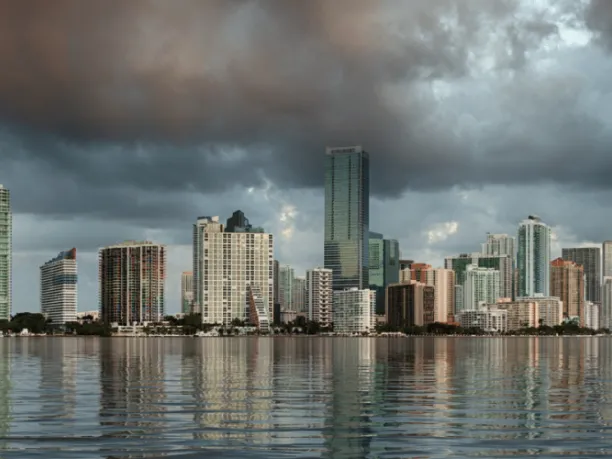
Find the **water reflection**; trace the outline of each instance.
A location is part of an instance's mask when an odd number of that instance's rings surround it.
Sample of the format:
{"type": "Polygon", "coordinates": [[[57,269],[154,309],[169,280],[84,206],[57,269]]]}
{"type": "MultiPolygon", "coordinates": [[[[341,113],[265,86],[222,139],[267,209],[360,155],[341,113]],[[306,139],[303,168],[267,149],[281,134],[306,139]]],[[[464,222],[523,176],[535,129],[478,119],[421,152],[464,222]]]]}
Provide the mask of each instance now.
{"type": "Polygon", "coordinates": [[[0,341],[0,448],[7,459],[37,454],[50,458],[136,458],[173,456],[186,457],[278,457],[371,458],[420,457],[425,458],[559,456],[598,457],[612,453],[608,439],[612,421],[612,338],[416,338],[412,339],[268,338],[205,338],[141,338],[107,339],[86,338],[46,339],[11,338],[0,341]]]}

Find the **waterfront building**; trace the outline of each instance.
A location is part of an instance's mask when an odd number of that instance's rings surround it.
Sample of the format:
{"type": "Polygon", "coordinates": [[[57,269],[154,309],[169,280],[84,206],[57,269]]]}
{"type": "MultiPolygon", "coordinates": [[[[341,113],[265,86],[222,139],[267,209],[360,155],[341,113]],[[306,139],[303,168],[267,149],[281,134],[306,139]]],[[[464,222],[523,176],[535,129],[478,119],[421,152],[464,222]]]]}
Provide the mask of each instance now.
{"type": "Polygon", "coordinates": [[[540,220],[538,216],[530,215],[528,219],[524,220],[519,224],[518,235],[518,243],[517,264],[519,271],[519,285],[518,292],[520,297],[531,296],[536,294],[549,295],[550,287],[551,236],[551,228],[540,220]]]}
{"type": "Polygon", "coordinates": [[[602,277],[612,277],[612,241],[604,241],[602,244],[602,277]]]}
{"type": "Polygon", "coordinates": [[[500,288],[500,272],[492,268],[482,268],[475,265],[468,265],[465,272],[466,278],[463,287],[463,292],[464,296],[463,303],[463,309],[455,312],[455,314],[468,310],[479,310],[481,303],[488,304],[493,304],[501,297],[500,288]]]}
{"type": "Polygon", "coordinates": [[[447,323],[450,316],[454,313],[454,309],[456,304],[455,295],[456,290],[455,281],[455,274],[453,270],[444,268],[433,268],[429,265],[421,263],[412,263],[412,269],[401,271],[401,282],[406,282],[412,280],[426,284],[434,287],[434,322],[447,323]]]}
{"type": "Polygon", "coordinates": [[[78,296],[77,289],[77,269],[76,248],[71,248],[73,249],[61,252],[54,258],[43,264],[40,268],[40,295],[41,313],[50,321],[52,326],[62,326],[68,322],[75,322],[77,317],[77,300],[78,296]]]}
{"type": "Polygon", "coordinates": [[[412,326],[422,326],[435,322],[435,294],[433,286],[413,280],[408,280],[397,284],[392,284],[387,287],[386,300],[386,321],[391,327],[402,328],[412,326]]]}
{"type": "Polygon", "coordinates": [[[541,293],[530,297],[520,297],[515,300],[518,302],[536,302],[538,305],[539,324],[552,327],[561,324],[563,320],[563,310],[564,306],[563,303],[559,297],[541,295],[541,293]]]}
{"type": "Polygon", "coordinates": [[[100,312],[99,310],[91,310],[89,311],[84,311],[78,312],[76,313],[76,317],[77,321],[86,321],[84,320],[98,321],[100,312]]]}
{"type": "Polygon", "coordinates": [[[306,316],[308,311],[307,300],[307,282],[305,277],[297,277],[297,276],[293,278],[291,294],[292,298],[291,305],[292,303],[292,309],[297,311],[297,312],[306,316]]]}
{"type": "Polygon", "coordinates": [[[482,244],[482,255],[501,255],[510,256],[512,260],[512,266],[516,266],[516,242],[515,238],[506,234],[495,234],[487,233],[487,241],[482,244]]]}
{"type": "Polygon", "coordinates": [[[12,216],[10,196],[9,190],[0,183],[0,320],[10,320],[12,309],[12,216]]]}
{"type": "Polygon", "coordinates": [[[369,277],[370,289],[375,290],[377,295],[377,314],[383,314],[385,307],[385,290],[387,285],[399,282],[399,244],[397,240],[389,239],[384,239],[383,235],[379,233],[370,232],[369,237],[369,277]]]}
{"type": "Polygon", "coordinates": [[[348,288],[369,289],[369,264],[368,260],[369,250],[369,154],[359,146],[351,147],[327,148],[325,159],[325,218],[324,241],[324,267],[333,271],[333,289],[343,291],[348,288]]]}
{"type": "Polygon", "coordinates": [[[332,313],[334,329],[334,332],[344,334],[362,333],[373,332],[376,324],[376,294],[373,290],[365,289],[350,288],[342,291],[334,290],[333,297],[333,309],[332,313]]]}
{"type": "Polygon", "coordinates": [[[249,320],[252,303],[250,297],[251,291],[257,297],[256,304],[266,304],[267,318],[260,317],[258,321],[271,323],[273,315],[273,287],[274,253],[273,236],[259,228],[248,231],[226,232],[218,217],[204,217],[198,218],[193,227],[194,292],[195,300],[201,311],[203,323],[230,325],[233,319],[249,320]]]}
{"type": "Polygon", "coordinates": [[[281,311],[285,310],[290,311],[297,311],[297,309],[293,307],[293,287],[295,276],[294,269],[288,265],[284,265],[279,267],[279,303],[281,307],[281,311]]]}
{"type": "Polygon", "coordinates": [[[531,327],[535,328],[540,326],[539,307],[538,303],[535,301],[527,301],[523,300],[517,301],[513,301],[508,298],[500,298],[495,305],[496,309],[502,309],[507,311],[507,330],[517,330],[531,327]]]}
{"type": "Polygon", "coordinates": [[[600,324],[601,328],[612,329],[612,276],[603,276],[602,291],[601,297],[602,299],[602,306],[600,318],[600,324]]]}
{"type": "Polygon", "coordinates": [[[585,301],[585,321],[584,326],[591,329],[595,330],[599,330],[601,328],[600,321],[600,305],[596,303],[589,301],[585,301]]]}
{"type": "Polygon", "coordinates": [[[572,261],[583,267],[585,279],[585,301],[589,301],[599,303],[601,302],[601,249],[598,247],[584,247],[580,248],[562,248],[562,259],[568,261],[572,261]]]}
{"type": "Polygon", "coordinates": [[[566,261],[561,258],[558,258],[551,262],[550,283],[550,291],[552,296],[559,297],[563,303],[564,311],[563,310],[564,317],[571,319],[579,319],[581,325],[583,325],[585,320],[584,301],[584,295],[585,291],[584,284],[584,270],[582,266],[572,261],[566,261]]]}
{"type": "Polygon", "coordinates": [[[123,326],[153,322],[159,322],[164,318],[165,304],[166,246],[148,241],[127,241],[123,243],[103,248],[99,251],[100,316],[102,321],[106,323],[116,323],[123,326]]]}
{"type": "Polygon", "coordinates": [[[181,274],[181,310],[183,314],[189,314],[193,312],[200,312],[198,311],[193,311],[194,296],[193,291],[193,271],[186,271],[181,274]]]}
{"type": "Polygon", "coordinates": [[[306,277],[307,289],[308,311],[308,319],[319,323],[322,328],[328,328],[332,322],[333,294],[332,280],[333,276],[331,269],[319,268],[307,270],[306,277]]]}
{"type": "Polygon", "coordinates": [[[458,313],[456,319],[462,328],[477,328],[490,333],[498,332],[502,333],[508,331],[508,314],[506,310],[496,308],[495,306],[486,306],[471,310],[465,310],[458,313]]]}

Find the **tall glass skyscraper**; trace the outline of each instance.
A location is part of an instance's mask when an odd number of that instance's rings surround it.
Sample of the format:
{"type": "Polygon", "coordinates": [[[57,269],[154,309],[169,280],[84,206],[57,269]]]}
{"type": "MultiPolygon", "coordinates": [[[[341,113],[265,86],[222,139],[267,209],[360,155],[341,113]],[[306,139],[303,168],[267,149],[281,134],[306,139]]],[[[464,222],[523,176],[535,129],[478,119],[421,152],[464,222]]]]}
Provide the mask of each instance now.
{"type": "Polygon", "coordinates": [[[517,261],[519,272],[519,280],[518,297],[532,297],[537,294],[541,294],[549,297],[550,285],[551,239],[551,228],[540,220],[538,216],[529,216],[527,220],[524,220],[520,223],[518,233],[518,246],[517,261]]]}
{"type": "Polygon", "coordinates": [[[350,147],[327,148],[325,162],[325,222],[324,267],[333,271],[333,290],[343,290],[348,288],[369,289],[369,265],[368,261],[369,245],[369,155],[359,145],[350,147]]]}
{"type": "Polygon", "coordinates": [[[9,190],[5,188],[0,183],[0,320],[9,320],[11,312],[11,303],[12,283],[11,279],[12,273],[12,217],[9,190]]]}
{"type": "Polygon", "coordinates": [[[399,282],[399,257],[400,253],[398,240],[384,239],[382,234],[373,232],[369,232],[369,279],[370,289],[376,290],[376,304],[377,314],[384,314],[385,308],[385,290],[388,285],[399,282]]]}

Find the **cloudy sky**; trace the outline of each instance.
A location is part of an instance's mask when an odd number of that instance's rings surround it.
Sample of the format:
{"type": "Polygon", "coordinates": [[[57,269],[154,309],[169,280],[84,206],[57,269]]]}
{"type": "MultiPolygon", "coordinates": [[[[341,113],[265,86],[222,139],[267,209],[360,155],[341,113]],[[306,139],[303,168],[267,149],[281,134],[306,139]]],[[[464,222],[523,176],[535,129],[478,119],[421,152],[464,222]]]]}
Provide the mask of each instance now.
{"type": "Polygon", "coordinates": [[[73,245],[79,250],[80,310],[97,309],[97,248],[127,239],[149,239],[169,245],[168,312],[178,312],[180,271],[191,269],[191,226],[198,214],[226,217],[239,208],[254,222],[277,235],[277,258],[301,271],[322,263],[323,161],[324,147],[361,144],[371,153],[372,181],[371,229],[400,240],[403,256],[439,265],[445,255],[478,249],[487,231],[515,233],[518,221],[535,212],[555,228],[555,255],[564,247],[599,243],[612,235],[612,1],[605,0],[427,0],[170,0],[0,0],[0,182],[12,191],[14,216],[14,312],[39,309],[38,265],[73,245]]]}

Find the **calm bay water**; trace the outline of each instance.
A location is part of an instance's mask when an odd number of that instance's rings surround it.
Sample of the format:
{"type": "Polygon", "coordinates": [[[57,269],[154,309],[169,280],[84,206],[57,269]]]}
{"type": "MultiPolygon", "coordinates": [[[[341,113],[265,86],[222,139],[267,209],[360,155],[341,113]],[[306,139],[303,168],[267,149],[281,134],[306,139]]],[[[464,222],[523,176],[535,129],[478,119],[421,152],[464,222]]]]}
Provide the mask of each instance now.
{"type": "Polygon", "coordinates": [[[0,339],[0,457],[5,458],[208,458],[241,457],[260,458],[309,457],[340,458],[583,457],[602,457],[612,455],[612,338],[316,338],[6,338],[0,339]]]}

